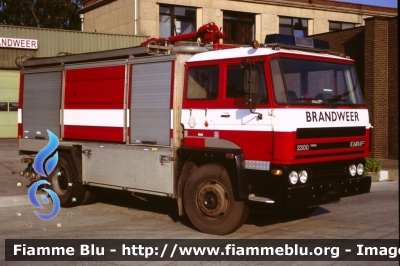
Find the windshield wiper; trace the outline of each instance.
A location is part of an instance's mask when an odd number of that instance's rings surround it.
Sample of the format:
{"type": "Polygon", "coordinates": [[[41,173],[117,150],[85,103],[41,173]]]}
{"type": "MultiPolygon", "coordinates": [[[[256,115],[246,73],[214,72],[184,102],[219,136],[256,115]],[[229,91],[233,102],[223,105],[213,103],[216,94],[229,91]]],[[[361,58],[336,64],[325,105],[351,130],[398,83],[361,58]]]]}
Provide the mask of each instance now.
{"type": "Polygon", "coordinates": [[[356,82],[352,88],[352,89],[345,92],[341,94],[337,95],[330,99],[327,99],[327,102],[331,102],[332,103],[341,101],[342,102],[350,104],[353,108],[358,108],[358,106],[351,101],[343,98],[351,93],[352,93],[357,89],[358,85],[358,80],[357,78],[356,82]]]}
{"type": "MultiPolygon", "coordinates": [[[[299,103],[304,102],[311,102],[315,104],[320,104],[327,108],[331,108],[335,107],[334,105],[330,105],[326,103],[327,102],[321,99],[312,98],[308,97],[302,97],[300,98],[296,98],[297,101],[299,101],[299,103]]],[[[292,101],[291,103],[293,103],[292,101]]]]}
{"type": "Polygon", "coordinates": [[[348,104],[354,108],[357,109],[358,107],[359,106],[355,104],[351,101],[346,99],[341,98],[345,96],[346,95],[338,95],[330,99],[325,100],[329,103],[339,102],[340,101],[348,104]]]}
{"type": "Polygon", "coordinates": [[[298,98],[294,98],[297,100],[304,101],[313,100],[317,100],[314,98],[305,97],[302,97],[298,98]]]}

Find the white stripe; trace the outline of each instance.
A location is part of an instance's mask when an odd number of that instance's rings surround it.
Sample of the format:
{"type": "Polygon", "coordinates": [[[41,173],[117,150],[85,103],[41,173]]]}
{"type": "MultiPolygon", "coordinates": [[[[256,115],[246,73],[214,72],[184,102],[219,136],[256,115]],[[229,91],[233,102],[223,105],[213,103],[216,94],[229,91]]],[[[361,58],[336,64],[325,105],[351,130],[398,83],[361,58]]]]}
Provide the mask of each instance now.
{"type": "Polygon", "coordinates": [[[127,114],[126,112],[127,115],[127,119],[126,117],[127,121],[127,127],[130,127],[130,109],[127,109],[127,114]]]}
{"type": "Polygon", "coordinates": [[[22,123],[22,109],[18,109],[18,124],[22,123]]]}
{"type": "Polygon", "coordinates": [[[100,110],[92,109],[64,109],[64,125],[90,126],[111,127],[124,127],[124,109],[111,109],[103,110],[105,109],[100,110]]]}
{"type": "MultiPolygon", "coordinates": [[[[124,127],[124,110],[120,109],[107,110],[101,109],[64,109],[64,125],[90,126],[113,127],[124,127]]],[[[130,111],[128,108],[127,113],[127,127],[131,126],[130,125],[130,111]]],[[[171,122],[170,129],[173,129],[173,110],[171,110],[171,122]]]]}
{"type": "Polygon", "coordinates": [[[170,117],[171,124],[170,125],[170,129],[173,129],[174,115],[173,117],[174,112],[172,108],[171,110],[170,113],[171,117],[170,115],[171,119],[170,117]]]}
{"type": "Polygon", "coordinates": [[[311,128],[334,127],[365,126],[366,128],[370,128],[368,109],[302,109],[275,109],[274,112],[273,126],[275,131],[288,132],[296,131],[297,128],[311,128]],[[317,117],[317,121],[313,121],[313,113],[317,117]],[[330,115],[332,119],[326,119],[326,114],[330,115]],[[338,112],[342,114],[341,118],[338,117],[338,112]],[[355,118],[356,113],[358,119],[355,118]],[[336,119],[333,117],[336,116],[336,119]]]}
{"type": "Polygon", "coordinates": [[[263,119],[259,120],[256,114],[250,113],[249,109],[208,109],[206,114],[204,109],[194,109],[191,111],[187,109],[182,110],[182,115],[181,122],[187,130],[193,129],[198,130],[223,130],[246,131],[265,131],[288,132],[295,132],[297,128],[347,127],[352,126],[363,126],[370,128],[368,113],[368,109],[310,109],[294,108],[288,109],[285,108],[281,109],[255,109],[252,111],[262,113],[263,119]],[[336,119],[331,118],[331,121],[325,121],[325,113],[331,114],[332,118],[332,112],[336,114],[336,119]],[[188,124],[190,116],[195,119],[195,125],[192,129],[188,124]],[[313,111],[318,120],[313,122],[313,111]],[[342,115],[340,121],[337,116],[339,111],[342,115]],[[229,115],[229,118],[221,117],[221,115],[229,115]],[[208,127],[203,124],[207,121],[208,127]],[[357,112],[358,122],[355,116],[357,112]],[[320,120],[320,115],[324,118],[320,120]]]}

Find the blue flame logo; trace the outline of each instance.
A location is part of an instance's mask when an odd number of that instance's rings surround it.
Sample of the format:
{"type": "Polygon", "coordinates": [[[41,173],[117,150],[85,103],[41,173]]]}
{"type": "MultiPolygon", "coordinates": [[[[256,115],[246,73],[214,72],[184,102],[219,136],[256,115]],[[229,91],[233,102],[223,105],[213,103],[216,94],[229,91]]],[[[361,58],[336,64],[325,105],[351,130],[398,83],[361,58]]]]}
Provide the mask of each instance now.
{"type": "Polygon", "coordinates": [[[47,130],[49,137],[49,142],[47,146],[41,150],[39,152],[36,156],[35,161],[34,159],[33,167],[36,172],[37,173],[44,177],[47,177],[49,173],[51,173],[54,169],[58,161],[58,152],[55,153],[53,157],[48,158],[57,148],[59,144],[58,138],[49,130],[47,130]]]}
{"type": "MultiPolygon", "coordinates": [[[[58,159],[58,152],[55,152],[59,144],[58,138],[49,130],[47,130],[49,137],[49,142],[47,146],[41,150],[40,150],[35,159],[33,165],[34,171],[44,177],[48,177],[57,165],[58,159]],[[52,157],[49,156],[55,153],[52,157]]],[[[60,202],[57,194],[53,191],[49,189],[43,188],[43,190],[47,192],[51,198],[53,202],[53,211],[49,214],[42,214],[34,210],[34,212],[40,219],[45,220],[49,220],[57,216],[60,210],[60,202]]],[[[28,191],[28,198],[32,205],[38,208],[42,209],[44,208],[38,201],[36,197],[36,192],[39,186],[43,184],[51,185],[48,181],[44,180],[39,180],[30,187],[28,191]]],[[[49,202],[46,196],[42,195],[41,196],[42,201],[46,204],[50,203],[49,202]]]]}
{"type": "MultiPolygon", "coordinates": [[[[42,188],[45,191],[49,194],[52,199],[54,205],[53,206],[53,211],[49,214],[43,214],[36,211],[33,212],[41,219],[44,220],[49,220],[57,216],[60,210],[60,202],[58,197],[56,193],[50,189],[42,188]]],[[[28,193],[28,197],[32,205],[38,208],[42,209],[44,208],[38,201],[36,197],[36,191],[38,187],[39,186],[43,184],[51,185],[48,181],[44,180],[40,180],[36,182],[29,188],[28,193]]],[[[48,204],[49,202],[46,196],[41,194],[41,198],[45,204],[48,204]]]]}

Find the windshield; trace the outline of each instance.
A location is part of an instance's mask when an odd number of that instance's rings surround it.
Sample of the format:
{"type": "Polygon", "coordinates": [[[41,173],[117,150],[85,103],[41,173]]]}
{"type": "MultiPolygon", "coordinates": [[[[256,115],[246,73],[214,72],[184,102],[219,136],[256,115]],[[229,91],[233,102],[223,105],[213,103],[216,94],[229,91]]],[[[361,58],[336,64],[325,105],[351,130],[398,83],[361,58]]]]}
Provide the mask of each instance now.
{"type": "Polygon", "coordinates": [[[274,87],[275,101],[279,104],[310,105],[308,104],[327,105],[359,105],[364,103],[360,87],[357,78],[354,66],[352,65],[315,61],[299,59],[278,58],[271,60],[271,69],[274,87]]]}

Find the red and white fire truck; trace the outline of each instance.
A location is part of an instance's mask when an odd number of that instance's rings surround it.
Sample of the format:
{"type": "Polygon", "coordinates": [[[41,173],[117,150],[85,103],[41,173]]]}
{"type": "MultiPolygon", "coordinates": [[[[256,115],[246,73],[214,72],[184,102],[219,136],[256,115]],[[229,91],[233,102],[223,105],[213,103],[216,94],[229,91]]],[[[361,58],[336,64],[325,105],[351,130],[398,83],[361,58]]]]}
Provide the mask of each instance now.
{"type": "MultiPolygon", "coordinates": [[[[137,47],[81,54],[42,58],[31,58],[23,62],[21,71],[19,107],[19,151],[32,157],[48,143],[47,129],[59,138],[57,167],[48,177],[52,190],[58,194],[62,207],[68,207],[87,203],[91,197],[91,186],[103,187],[173,198],[177,200],[179,215],[186,215],[197,229],[206,233],[223,235],[235,231],[246,221],[251,203],[263,204],[279,211],[308,214],[321,204],[337,202],[340,198],[370,192],[371,178],[364,175],[364,158],[371,154],[371,139],[372,129],[354,66],[354,61],[344,56],[332,54],[328,43],[319,40],[274,34],[265,36],[265,44],[253,43],[251,47],[239,47],[219,43],[224,35],[214,23],[208,23],[194,33],[167,38],[151,39],[137,47]]],[[[40,178],[37,173],[26,171],[21,174],[40,178]]]]}

